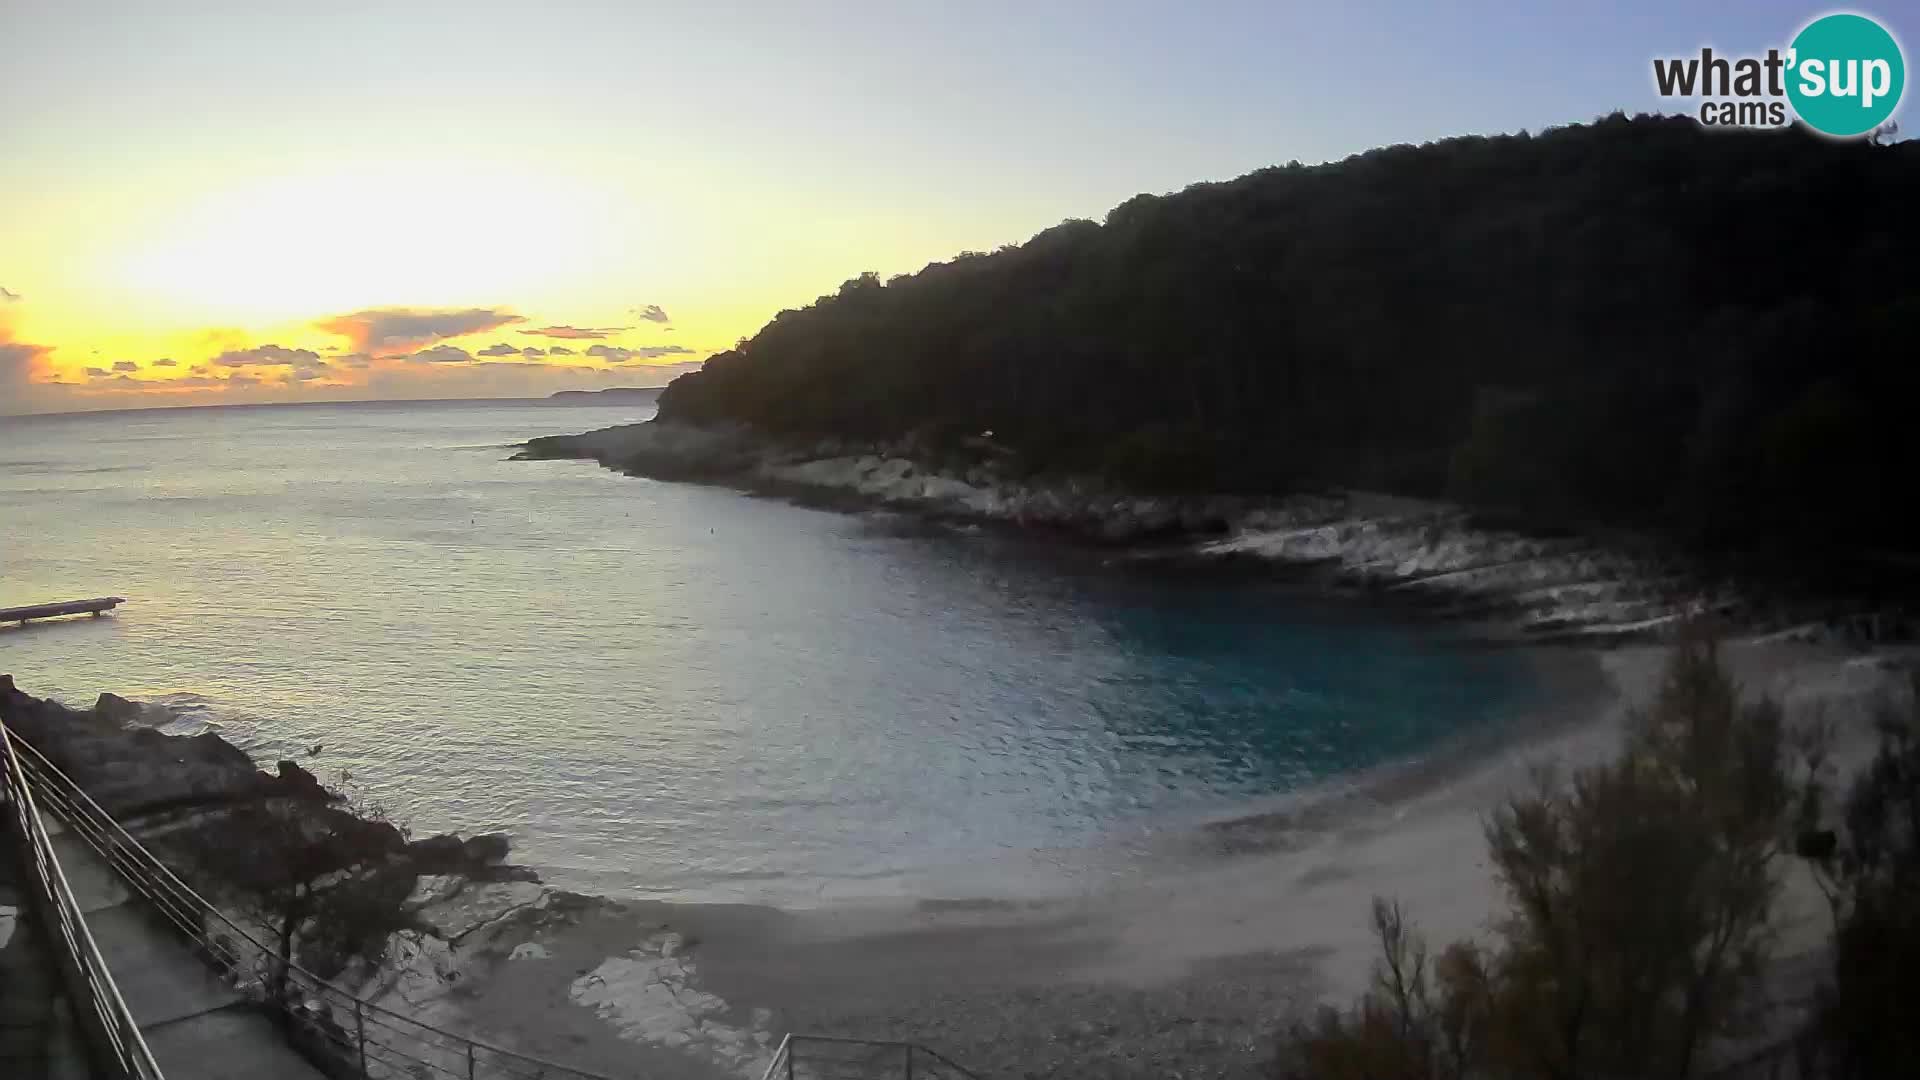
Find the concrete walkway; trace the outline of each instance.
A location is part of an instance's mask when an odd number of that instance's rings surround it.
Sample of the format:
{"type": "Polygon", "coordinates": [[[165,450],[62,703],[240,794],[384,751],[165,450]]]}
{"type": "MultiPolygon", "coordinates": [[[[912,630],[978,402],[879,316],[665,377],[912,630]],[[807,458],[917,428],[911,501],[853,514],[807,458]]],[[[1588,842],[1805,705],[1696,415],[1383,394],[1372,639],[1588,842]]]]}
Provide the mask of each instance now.
{"type": "Polygon", "coordinates": [[[43,817],[63,870],[101,954],[167,1080],[253,1080],[257,1078],[324,1080],[324,1075],[287,1044],[268,1015],[217,979],[143,897],[130,893],[118,876],[81,840],[47,814],[43,817]]]}
{"type": "MultiPolygon", "coordinates": [[[[0,851],[0,1076],[13,1080],[85,1080],[88,1068],[53,956],[21,883],[19,861],[11,851],[0,851]]],[[[0,846],[9,843],[6,829],[0,829],[0,846]]]]}

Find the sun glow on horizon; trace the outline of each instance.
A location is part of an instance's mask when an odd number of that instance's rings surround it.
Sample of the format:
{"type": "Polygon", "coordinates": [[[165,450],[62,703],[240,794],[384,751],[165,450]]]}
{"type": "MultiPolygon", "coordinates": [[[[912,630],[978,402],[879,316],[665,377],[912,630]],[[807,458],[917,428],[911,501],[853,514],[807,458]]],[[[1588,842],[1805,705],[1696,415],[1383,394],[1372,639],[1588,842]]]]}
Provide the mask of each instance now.
{"type": "Polygon", "coordinates": [[[263,326],[315,315],[404,302],[420,306],[456,306],[482,296],[542,299],[619,260],[619,246],[638,243],[667,248],[661,223],[646,221],[611,192],[552,172],[505,171],[478,166],[416,163],[269,175],[206,193],[168,214],[156,216],[148,232],[128,237],[99,275],[109,283],[160,306],[191,311],[203,322],[263,326]]]}

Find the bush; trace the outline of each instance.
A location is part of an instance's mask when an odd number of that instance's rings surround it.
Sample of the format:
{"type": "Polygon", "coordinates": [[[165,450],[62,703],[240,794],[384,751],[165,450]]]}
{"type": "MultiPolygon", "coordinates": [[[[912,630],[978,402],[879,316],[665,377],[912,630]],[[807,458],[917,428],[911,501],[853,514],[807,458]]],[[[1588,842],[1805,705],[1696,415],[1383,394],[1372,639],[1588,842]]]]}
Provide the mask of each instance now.
{"type": "Polygon", "coordinates": [[[1426,944],[1406,921],[1399,904],[1375,898],[1372,922],[1382,950],[1371,988],[1349,1014],[1325,1007],[1312,1027],[1297,1029],[1283,1045],[1275,1075],[1291,1080],[1462,1080],[1485,1055],[1483,1043],[1490,1025],[1490,985],[1481,951],[1470,943],[1455,943],[1430,965],[1426,944]]]}
{"type": "Polygon", "coordinates": [[[1881,719],[1881,748],[1872,763],[1856,778],[1843,807],[1843,830],[1830,846],[1814,853],[1816,867],[1828,888],[1835,915],[1832,985],[1827,989],[1809,1041],[1813,1067],[1825,1076],[1871,1078],[1906,1074],[1920,1059],[1920,1028],[1912,1020],[1911,981],[1920,964],[1920,675],[1915,676],[1913,703],[1904,715],[1892,712],[1881,719]]]}
{"type": "Polygon", "coordinates": [[[1771,939],[1770,911],[1778,888],[1776,864],[1799,805],[1779,707],[1769,703],[1743,706],[1710,641],[1691,637],[1676,648],[1656,702],[1630,724],[1628,744],[1616,761],[1576,771],[1567,781],[1543,772],[1535,789],[1510,799],[1487,820],[1486,837],[1506,903],[1489,950],[1464,942],[1449,947],[1429,973],[1426,946],[1407,926],[1397,905],[1375,902],[1375,927],[1382,951],[1372,989],[1348,1012],[1323,1011],[1315,1025],[1295,1028],[1284,1046],[1276,1075],[1331,1080],[1455,1080],[1468,1077],[1684,1077],[1697,1074],[1712,1039],[1739,1033],[1771,939]]]}

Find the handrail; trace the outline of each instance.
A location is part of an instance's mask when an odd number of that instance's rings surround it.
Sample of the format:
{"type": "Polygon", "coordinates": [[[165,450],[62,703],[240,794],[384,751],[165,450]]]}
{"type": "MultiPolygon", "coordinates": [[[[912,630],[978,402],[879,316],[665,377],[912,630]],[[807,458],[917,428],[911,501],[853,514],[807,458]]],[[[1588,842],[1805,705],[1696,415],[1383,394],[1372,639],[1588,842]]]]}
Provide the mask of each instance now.
{"type": "Polygon", "coordinates": [[[267,1004],[283,1012],[289,1021],[288,1035],[306,1053],[369,1078],[429,1076],[473,1080],[613,1080],[607,1076],[506,1049],[416,1020],[367,1000],[289,961],[282,967],[276,951],[195,891],[103,809],[75,782],[23,738],[12,736],[12,744],[24,750],[22,776],[35,778],[62,819],[197,946],[208,962],[234,978],[239,988],[259,987],[267,1004]],[[270,994],[271,975],[281,975],[289,993],[270,994]]]}
{"type": "Polygon", "coordinates": [[[790,1070],[792,1034],[790,1033],[783,1037],[775,1053],[763,1075],[761,1080],[776,1080],[784,1064],[790,1070]]]}
{"type": "Polygon", "coordinates": [[[927,1047],[915,1043],[891,1040],[875,1040],[823,1035],[789,1034],[782,1039],[761,1080],[808,1080],[855,1077],[883,1080],[898,1077],[904,1080],[982,1080],[977,1075],[927,1047]],[[816,1048],[812,1053],[807,1050],[810,1044],[816,1048]]]}
{"type": "Polygon", "coordinates": [[[59,959],[78,1018],[92,1037],[86,1050],[101,1072],[125,1080],[165,1080],[122,996],[88,928],[41,819],[28,776],[16,751],[16,738],[0,720],[0,756],[4,765],[4,785],[13,807],[13,820],[31,857],[29,861],[36,904],[49,929],[56,929],[61,953],[59,959]]]}

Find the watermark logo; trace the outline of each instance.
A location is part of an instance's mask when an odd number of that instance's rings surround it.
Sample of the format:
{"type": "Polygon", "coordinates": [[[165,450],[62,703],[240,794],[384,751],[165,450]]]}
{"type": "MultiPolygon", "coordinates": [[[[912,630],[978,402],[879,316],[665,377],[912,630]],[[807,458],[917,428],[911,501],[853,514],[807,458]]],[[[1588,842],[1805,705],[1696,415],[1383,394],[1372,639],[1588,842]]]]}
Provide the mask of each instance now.
{"type": "Polygon", "coordinates": [[[1704,47],[1697,56],[1655,58],[1653,62],[1654,84],[1663,98],[1701,98],[1696,114],[1703,126],[1782,127],[1795,119],[1829,136],[1850,137],[1870,134],[1886,123],[1900,103],[1905,83],[1905,62],[1899,44],[1887,30],[1871,18],[1853,13],[1834,13],[1817,18],[1802,28],[1785,50],[1769,49],[1764,55],[1727,57],[1704,47]]]}

